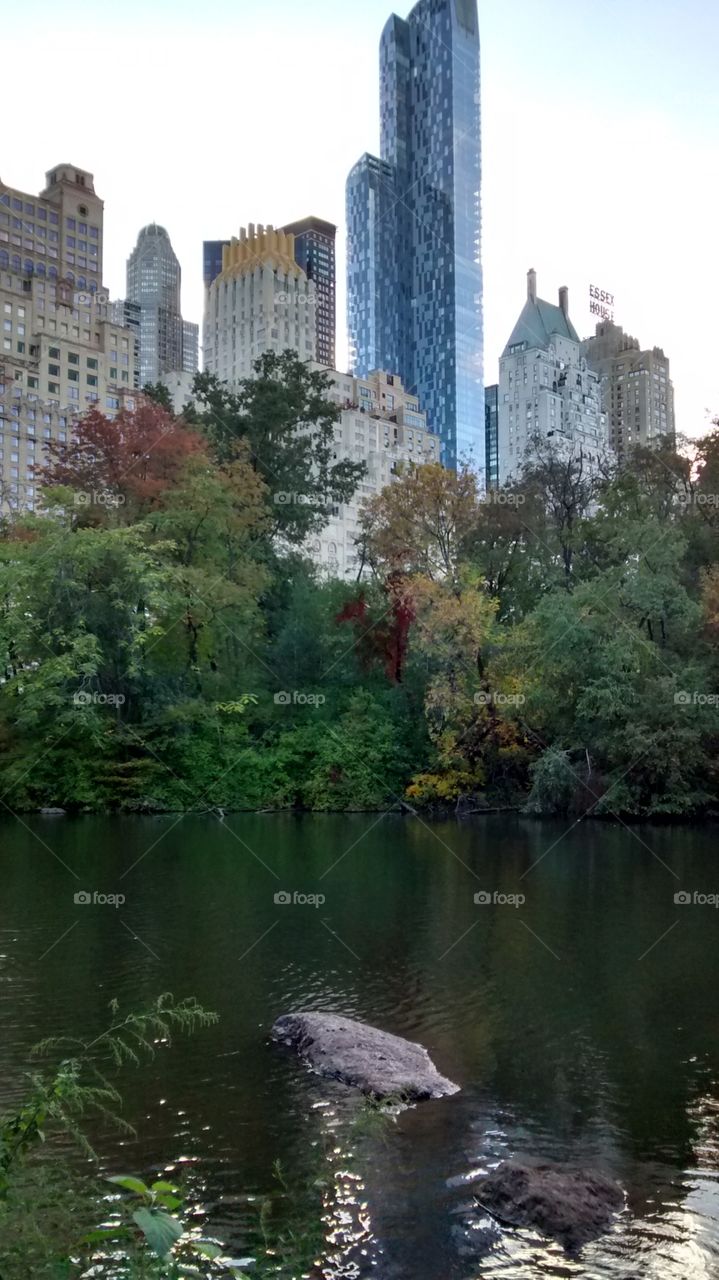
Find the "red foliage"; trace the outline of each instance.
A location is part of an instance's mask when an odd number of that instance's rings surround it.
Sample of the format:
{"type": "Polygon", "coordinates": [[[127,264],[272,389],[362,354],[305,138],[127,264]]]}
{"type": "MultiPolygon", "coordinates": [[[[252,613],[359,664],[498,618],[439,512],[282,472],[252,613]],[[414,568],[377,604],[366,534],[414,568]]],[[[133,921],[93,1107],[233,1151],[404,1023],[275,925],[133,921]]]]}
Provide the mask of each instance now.
{"type": "Polygon", "coordinates": [[[365,619],[367,609],[365,597],[362,592],[358,597],[347,602],[335,619],[337,624],[347,621],[361,621],[365,619]]]}
{"type": "Polygon", "coordinates": [[[405,579],[398,573],[387,578],[384,589],[391,602],[388,612],[375,624],[368,615],[366,601],[363,594],[347,603],[335,618],[337,624],[348,622],[354,623],[357,637],[355,644],[361,664],[366,671],[377,661],[381,662],[388,679],[393,683],[401,683],[409,642],[410,629],[416,615],[412,599],[408,593],[405,579]]]}
{"type": "Polygon", "coordinates": [[[392,607],[392,622],[388,630],[385,648],[385,670],[389,679],[396,683],[401,683],[406,656],[408,650],[410,628],[416,617],[416,611],[412,600],[401,577],[393,574],[386,584],[386,589],[393,598],[392,607]]]}
{"type": "Polygon", "coordinates": [[[137,507],[150,507],[156,504],[159,496],[176,482],[178,474],[191,455],[204,451],[204,443],[201,437],[177,421],[159,405],[146,401],[133,411],[122,410],[112,420],[96,409],[92,409],[75,424],[72,437],[67,443],[47,442],[45,465],[37,469],[38,478],[43,485],[64,485],[86,493],[110,493],[137,507]]]}

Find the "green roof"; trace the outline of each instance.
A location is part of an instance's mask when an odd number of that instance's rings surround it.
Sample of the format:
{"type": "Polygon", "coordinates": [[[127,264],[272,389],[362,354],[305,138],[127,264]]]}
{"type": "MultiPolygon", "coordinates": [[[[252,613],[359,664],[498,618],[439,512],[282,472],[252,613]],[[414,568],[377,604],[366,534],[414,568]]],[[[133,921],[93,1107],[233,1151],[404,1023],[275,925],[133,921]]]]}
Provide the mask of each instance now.
{"type": "Polygon", "coordinates": [[[559,306],[551,304],[543,300],[528,298],[506,346],[503,354],[507,355],[511,348],[523,342],[529,348],[547,349],[555,335],[577,342],[581,341],[572,323],[559,306]]]}

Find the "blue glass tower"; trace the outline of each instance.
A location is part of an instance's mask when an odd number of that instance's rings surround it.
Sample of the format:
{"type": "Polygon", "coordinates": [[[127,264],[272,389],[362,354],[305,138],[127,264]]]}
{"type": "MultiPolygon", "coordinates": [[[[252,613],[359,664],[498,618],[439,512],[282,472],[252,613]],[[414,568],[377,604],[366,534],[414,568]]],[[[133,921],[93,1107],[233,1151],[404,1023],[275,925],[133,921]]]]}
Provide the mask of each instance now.
{"type": "Polygon", "coordinates": [[[406,21],[393,15],[386,24],[380,43],[380,83],[381,159],[365,155],[351,171],[347,186],[348,266],[348,322],[353,370],[361,376],[378,367],[399,373],[407,387],[416,392],[432,426],[441,435],[444,464],[454,467],[464,459],[483,472],[485,468],[480,200],[481,173],[479,36],[476,0],[419,0],[406,21]]]}

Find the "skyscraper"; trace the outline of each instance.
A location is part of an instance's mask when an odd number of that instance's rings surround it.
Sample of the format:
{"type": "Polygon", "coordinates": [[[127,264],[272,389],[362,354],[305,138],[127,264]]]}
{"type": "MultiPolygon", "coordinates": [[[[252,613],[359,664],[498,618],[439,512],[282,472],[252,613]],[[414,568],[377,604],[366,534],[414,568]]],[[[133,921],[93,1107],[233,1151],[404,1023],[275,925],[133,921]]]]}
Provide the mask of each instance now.
{"type": "Polygon", "coordinates": [[[203,241],[203,283],[207,290],[215,278],[220,274],[222,267],[223,248],[230,243],[229,240],[215,240],[211,241],[203,241]]]}
{"type": "Polygon", "coordinates": [[[545,441],[561,456],[580,457],[587,470],[598,470],[607,455],[606,418],[602,411],[599,378],[589,367],[582,353],[580,340],[569,316],[568,288],[560,287],[557,306],[537,297],[537,272],[530,270],[527,276],[527,299],[501,356],[498,395],[498,477],[501,484],[520,475],[524,463],[532,459],[536,442],[545,441]]]}
{"type": "Polygon", "coordinates": [[[610,443],[619,457],[637,445],[647,446],[663,437],[675,438],[674,391],[670,375],[669,360],[661,348],[642,350],[637,339],[625,334],[622,327],[609,321],[597,323],[595,335],[581,344],[590,367],[601,377],[603,409],[607,415],[610,443]]]}
{"type": "Polygon", "coordinates": [[[335,368],[336,294],[335,248],[336,225],[312,216],[286,225],[281,230],[293,235],[295,258],[309,280],[314,283],[316,295],[316,360],[327,367],[335,368]]]}
{"type": "Polygon", "coordinates": [[[45,187],[39,195],[22,191],[0,181],[0,312],[4,318],[0,346],[0,508],[13,510],[36,508],[40,496],[36,470],[44,461],[43,450],[48,441],[67,443],[79,416],[95,407],[111,417],[121,408],[133,408],[136,382],[135,335],[128,315],[111,307],[102,286],[103,202],[95,192],[93,174],[72,164],[58,164],[46,174],[45,187]]]}
{"type": "Polygon", "coordinates": [[[485,448],[486,470],[486,488],[496,488],[499,483],[499,390],[498,383],[485,387],[485,448]]]}
{"type": "Polygon", "coordinates": [[[316,316],[315,287],[294,259],[294,236],[269,226],[251,224],[223,248],[223,269],[206,290],[203,336],[205,370],[232,384],[252,376],[254,363],[264,352],[291,349],[304,361],[313,361],[316,349],[316,316]]]}
{"type": "Polygon", "coordinates": [[[353,372],[364,376],[373,368],[395,369],[426,410],[430,426],[441,434],[444,462],[452,467],[465,458],[482,471],[485,465],[480,207],[481,164],[479,35],[476,0],[419,0],[405,21],[393,15],[387,22],[380,42],[380,158],[365,155],[351,171],[347,185],[348,280],[348,324],[353,372]]]}
{"type": "Polygon", "coordinates": [[[141,306],[140,343],[140,384],[157,382],[161,375],[167,372],[185,369],[193,363],[192,371],[197,369],[198,326],[182,320],[180,305],[181,269],[166,230],[155,223],[141,229],[137,243],[127,261],[127,299],[141,306]]]}

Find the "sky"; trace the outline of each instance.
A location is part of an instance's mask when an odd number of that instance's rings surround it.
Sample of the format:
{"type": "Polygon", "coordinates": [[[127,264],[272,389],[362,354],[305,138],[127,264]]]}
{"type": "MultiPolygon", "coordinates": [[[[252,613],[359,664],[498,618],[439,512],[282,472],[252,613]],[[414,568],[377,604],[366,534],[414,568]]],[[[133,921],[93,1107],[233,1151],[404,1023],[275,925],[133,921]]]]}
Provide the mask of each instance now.
{"type": "MultiPolygon", "coordinates": [[[[105,282],[113,297],[124,296],[126,259],[142,226],[154,220],[167,227],[183,269],[183,317],[202,320],[202,239],[227,238],[249,222],[279,225],[313,213],[338,224],[338,367],[347,367],[344,262],[344,186],[347,173],[361,153],[379,149],[378,41],[390,9],[387,1],[285,0],[253,5],[247,0],[112,0],[28,0],[3,12],[3,43],[19,55],[4,59],[0,87],[0,179],[37,194],[50,167],[66,161],[91,171],[105,206],[105,282]]],[[[671,359],[679,432],[697,436],[719,410],[719,260],[716,231],[719,177],[719,5],[698,0],[479,0],[482,71],[482,247],[484,267],[485,382],[497,381],[498,358],[525,300],[527,269],[537,269],[539,296],[555,301],[560,284],[570,289],[570,314],[581,336],[593,333],[588,287],[593,283],[615,294],[615,319],[644,346],[662,346],[671,359]]]]}

